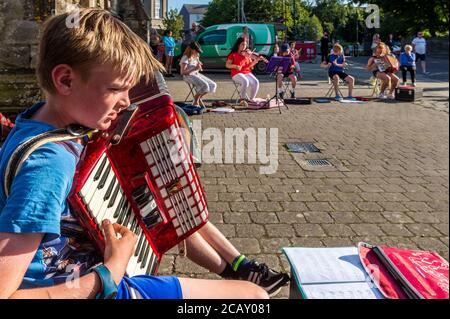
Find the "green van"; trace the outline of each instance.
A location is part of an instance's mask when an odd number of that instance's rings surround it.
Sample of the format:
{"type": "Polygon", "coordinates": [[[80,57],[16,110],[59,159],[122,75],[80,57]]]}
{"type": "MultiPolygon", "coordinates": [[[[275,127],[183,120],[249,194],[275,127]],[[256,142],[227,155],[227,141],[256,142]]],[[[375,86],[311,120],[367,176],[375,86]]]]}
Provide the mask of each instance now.
{"type": "MultiPolygon", "coordinates": [[[[262,55],[267,58],[271,57],[273,53],[273,49],[276,42],[276,33],[275,26],[271,24],[252,24],[237,23],[233,24],[224,24],[214,25],[207,28],[196,37],[196,41],[201,45],[203,52],[200,57],[205,69],[224,69],[227,57],[236,40],[242,35],[244,26],[248,27],[250,35],[253,40],[253,48],[255,52],[262,55]]],[[[175,55],[174,62],[177,69],[179,68],[178,64],[182,54],[180,44],[175,47],[175,55]]],[[[266,68],[266,63],[261,61],[255,67],[255,73],[264,73],[266,68]]]]}

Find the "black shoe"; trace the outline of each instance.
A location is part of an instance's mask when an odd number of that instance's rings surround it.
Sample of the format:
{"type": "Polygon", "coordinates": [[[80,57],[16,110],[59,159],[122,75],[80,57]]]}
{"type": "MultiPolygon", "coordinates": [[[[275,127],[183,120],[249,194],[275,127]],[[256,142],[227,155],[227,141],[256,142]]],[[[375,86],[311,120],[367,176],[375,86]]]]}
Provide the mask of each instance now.
{"type": "Polygon", "coordinates": [[[295,99],[295,92],[293,91],[291,91],[291,98],[294,99],[295,99]]]}
{"type": "Polygon", "coordinates": [[[284,99],[284,92],[279,92],[278,95],[279,99],[284,99]]]}
{"type": "Polygon", "coordinates": [[[264,263],[259,263],[255,260],[251,260],[247,271],[248,275],[247,278],[242,278],[254,283],[263,288],[271,297],[279,293],[282,287],[288,284],[290,278],[287,273],[283,273],[277,272],[271,269],[264,263]]]}

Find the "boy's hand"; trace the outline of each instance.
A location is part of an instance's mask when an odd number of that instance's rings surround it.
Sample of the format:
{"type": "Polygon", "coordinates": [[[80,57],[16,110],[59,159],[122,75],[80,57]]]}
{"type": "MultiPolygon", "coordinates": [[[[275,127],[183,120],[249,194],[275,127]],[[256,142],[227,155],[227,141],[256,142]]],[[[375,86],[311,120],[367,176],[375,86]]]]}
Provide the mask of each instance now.
{"type": "Polygon", "coordinates": [[[105,242],[104,263],[110,271],[116,284],[119,284],[126,270],[129,260],[134,252],[137,241],[137,236],[127,228],[116,223],[112,225],[109,220],[104,220],[102,224],[105,236],[105,242]],[[120,238],[116,235],[122,236],[120,238]]]}

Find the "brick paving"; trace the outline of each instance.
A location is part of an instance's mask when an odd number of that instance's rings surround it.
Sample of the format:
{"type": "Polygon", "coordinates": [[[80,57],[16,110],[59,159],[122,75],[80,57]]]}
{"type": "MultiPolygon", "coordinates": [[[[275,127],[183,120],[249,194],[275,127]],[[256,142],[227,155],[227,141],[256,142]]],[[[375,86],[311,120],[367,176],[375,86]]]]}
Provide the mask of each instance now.
{"type": "MultiPolygon", "coordinates": [[[[227,114],[206,113],[192,118],[201,120],[202,129],[213,127],[223,132],[227,128],[278,128],[278,169],[274,175],[259,175],[260,164],[204,164],[199,170],[209,204],[211,221],[245,254],[263,261],[272,267],[289,271],[289,265],[279,249],[286,246],[332,247],[353,245],[360,241],[419,249],[435,250],[448,260],[449,230],[448,182],[449,170],[448,82],[424,79],[418,84],[424,88],[439,89],[439,102],[434,95],[415,103],[393,103],[371,102],[363,104],[342,104],[334,102],[328,104],[294,105],[282,109],[281,115],[275,110],[243,111],[227,114]],[[282,146],[287,142],[313,142],[320,148],[322,156],[338,164],[334,171],[305,171],[297,159],[282,146]]],[[[177,254],[173,248],[164,258],[159,273],[202,278],[219,278],[177,254]]],[[[297,91],[297,96],[323,96],[328,88],[323,71],[314,64],[303,64],[304,77],[297,91]]],[[[218,82],[219,91],[208,98],[217,99],[229,99],[234,88],[227,74],[208,74],[218,82]]],[[[167,81],[175,101],[183,101],[188,92],[186,84],[178,77],[167,81]]],[[[361,71],[355,95],[370,95],[370,90],[364,82],[370,75],[361,71]]],[[[273,94],[273,82],[266,76],[262,76],[259,97],[273,94]]],[[[288,288],[284,288],[278,298],[288,298],[288,288]]],[[[204,140],[203,146],[210,141],[204,140]]]]}

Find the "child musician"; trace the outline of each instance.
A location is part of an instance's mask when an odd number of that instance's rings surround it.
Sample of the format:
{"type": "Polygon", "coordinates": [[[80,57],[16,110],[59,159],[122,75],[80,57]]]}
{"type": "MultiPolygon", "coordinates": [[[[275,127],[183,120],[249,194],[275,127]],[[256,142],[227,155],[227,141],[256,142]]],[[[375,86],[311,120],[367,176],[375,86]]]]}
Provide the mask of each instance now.
{"type": "Polygon", "coordinates": [[[382,42],[380,42],[375,49],[375,53],[368,61],[366,68],[372,71],[374,76],[382,81],[381,88],[381,92],[378,98],[381,99],[395,99],[394,92],[399,82],[399,78],[395,74],[396,71],[395,68],[386,65],[385,59],[389,56],[393,59],[397,59],[392,55],[388,46],[382,42]],[[388,95],[385,94],[386,89],[390,89],[388,95]]]}
{"type": "Polygon", "coordinates": [[[332,79],[335,90],[336,95],[335,100],[340,101],[344,99],[339,93],[339,80],[342,79],[348,83],[348,95],[345,99],[353,100],[352,94],[355,82],[355,78],[351,76],[344,72],[344,68],[346,65],[345,57],[343,54],[343,49],[341,45],[337,43],[333,45],[332,53],[328,55],[326,61],[322,62],[320,66],[323,68],[328,68],[328,74],[330,79],[332,79]]]}
{"type": "Polygon", "coordinates": [[[263,60],[262,55],[256,58],[249,52],[247,43],[243,37],[237,39],[231,50],[226,62],[226,68],[230,69],[232,80],[240,85],[240,96],[241,102],[245,102],[248,100],[252,101],[256,98],[259,88],[259,80],[252,74],[252,70],[259,61],[263,60]],[[247,93],[248,89],[250,92],[249,96],[247,93]]]}
{"type": "MultiPolygon", "coordinates": [[[[224,271],[217,269],[224,277],[256,279],[259,284],[264,283],[266,290],[252,282],[236,280],[208,280],[167,276],[140,276],[128,277],[125,273],[129,261],[135,250],[138,236],[128,228],[105,219],[102,224],[105,237],[105,251],[100,257],[74,217],[67,202],[82,146],[76,142],[68,141],[60,143],[47,143],[36,149],[23,163],[11,185],[8,197],[0,182],[0,298],[47,298],[68,299],[105,298],[130,299],[132,295],[148,299],[163,298],[167,299],[196,298],[266,298],[272,289],[277,289],[288,280],[287,275],[271,271],[267,266],[248,259],[228,246],[213,255],[206,251],[191,250],[195,260],[204,260],[214,255],[216,261],[210,259],[210,266],[221,266],[224,271]],[[220,258],[226,254],[230,265],[220,258]]],[[[93,129],[106,130],[117,117],[119,112],[130,105],[128,92],[144,75],[148,80],[164,68],[155,59],[148,45],[124,24],[105,10],[89,8],[79,10],[79,25],[75,28],[68,28],[65,23],[71,12],[53,16],[45,23],[39,45],[37,75],[40,86],[45,92],[46,100],[35,104],[19,116],[14,127],[0,151],[0,176],[4,175],[7,163],[13,151],[22,143],[37,135],[73,124],[78,124],[93,129]]],[[[218,244],[227,242],[223,235],[207,223],[190,243],[195,248],[195,240],[218,244]]]]}

